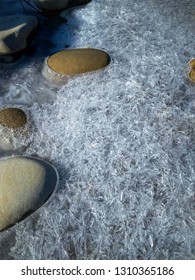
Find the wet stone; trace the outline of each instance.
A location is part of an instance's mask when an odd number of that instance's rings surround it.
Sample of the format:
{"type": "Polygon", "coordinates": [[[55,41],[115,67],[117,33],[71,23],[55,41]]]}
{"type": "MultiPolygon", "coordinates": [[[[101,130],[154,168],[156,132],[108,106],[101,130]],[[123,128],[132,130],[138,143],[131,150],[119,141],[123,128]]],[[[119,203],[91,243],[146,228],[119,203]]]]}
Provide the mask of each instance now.
{"type": "Polygon", "coordinates": [[[20,109],[16,108],[7,108],[0,110],[0,125],[7,126],[5,127],[16,129],[16,128],[20,128],[25,126],[27,122],[27,117],[25,113],[20,109]]]}
{"type": "Polygon", "coordinates": [[[49,198],[53,191],[57,183],[58,178],[55,169],[48,163],[35,158],[25,157],[14,157],[2,158],[0,161],[0,231],[8,228],[18,222],[22,220],[31,214],[41,206],[49,198]]]}

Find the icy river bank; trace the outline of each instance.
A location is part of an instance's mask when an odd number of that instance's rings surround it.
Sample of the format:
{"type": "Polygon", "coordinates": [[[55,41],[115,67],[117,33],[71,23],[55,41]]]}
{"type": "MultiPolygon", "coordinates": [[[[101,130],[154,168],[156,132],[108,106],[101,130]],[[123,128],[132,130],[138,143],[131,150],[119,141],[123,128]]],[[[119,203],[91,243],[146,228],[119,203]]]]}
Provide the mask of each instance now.
{"type": "MultiPolygon", "coordinates": [[[[26,110],[31,121],[26,133],[15,133],[3,127],[0,128],[0,156],[20,154],[40,157],[52,163],[57,169],[60,175],[60,185],[55,197],[34,216],[19,224],[11,230],[0,235],[0,259],[29,259],[195,259],[195,121],[195,113],[194,84],[188,79],[188,61],[195,56],[194,38],[195,22],[195,2],[183,0],[177,1],[130,0],[116,1],[93,0],[87,5],[64,11],[61,17],[56,17],[52,20],[38,16],[41,24],[40,29],[29,50],[20,60],[13,64],[0,64],[0,106],[14,105],[26,110]],[[106,69],[71,79],[63,86],[52,85],[43,78],[41,71],[45,59],[48,55],[65,47],[70,48],[90,47],[103,49],[110,54],[112,61],[106,69]]],[[[5,1],[1,1],[0,15],[24,13],[22,7],[15,1],[9,1],[11,9],[7,8],[5,1]]],[[[30,8],[27,12],[37,15],[30,8]]]]}

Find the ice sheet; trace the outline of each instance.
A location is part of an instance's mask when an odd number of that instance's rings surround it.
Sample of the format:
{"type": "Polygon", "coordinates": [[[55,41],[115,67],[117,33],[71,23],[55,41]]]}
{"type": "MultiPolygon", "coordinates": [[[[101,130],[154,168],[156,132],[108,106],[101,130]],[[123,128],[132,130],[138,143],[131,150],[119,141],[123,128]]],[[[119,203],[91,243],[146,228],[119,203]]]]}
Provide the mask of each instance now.
{"type": "Polygon", "coordinates": [[[20,151],[27,155],[36,155],[50,161],[60,172],[60,188],[53,200],[34,217],[18,225],[13,232],[0,236],[0,258],[29,259],[195,259],[195,202],[194,198],[195,184],[195,115],[194,85],[187,79],[188,61],[195,56],[194,40],[195,18],[195,2],[183,0],[177,1],[132,0],[114,1],[93,0],[90,4],[63,12],[62,17],[68,20],[57,26],[51,37],[51,47],[48,52],[52,53],[65,47],[93,47],[105,50],[112,56],[112,63],[103,71],[80,76],[70,80],[63,87],[55,87],[45,81],[41,75],[41,67],[44,60],[44,49],[39,48],[38,39],[33,45],[39,50],[11,67],[0,68],[0,104],[14,103],[26,107],[32,119],[28,133],[12,135],[13,150],[20,151]]]}

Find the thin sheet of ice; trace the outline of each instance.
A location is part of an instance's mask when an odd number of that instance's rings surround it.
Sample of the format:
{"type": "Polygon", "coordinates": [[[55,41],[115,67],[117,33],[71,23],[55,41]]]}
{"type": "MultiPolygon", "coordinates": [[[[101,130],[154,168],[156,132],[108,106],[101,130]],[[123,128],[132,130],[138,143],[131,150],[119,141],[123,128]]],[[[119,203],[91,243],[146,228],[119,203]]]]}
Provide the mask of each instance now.
{"type": "MultiPolygon", "coordinates": [[[[1,258],[28,259],[195,259],[195,140],[195,114],[194,85],[187,79],[188,61],[195,56],[194,38],[195,20],[195,2],[183,0],[177,1],[130,0],[116,1],[93,0],[89,5],[63,12],[62,16],[69,21],[61,25],[52,36],[52,42],[56,44],[51,52],[62,49],[66,45],[73,47],[94,47],[108,51],[112,58],[112,63],[105,70],[77,77],[58,89],[54,88],[42,78],[40,71],[43,59],[39,63],[24,61],[17,65],[10,78],[0,77],[4,93],[0,95],[0,102],[4,104],[15,102],[27,108],[33,122],[27,135],[12,135],[13,148],[17,151],[23,147],[24,154],[42,157],[55,165],[60,175],[60,187],[54,199],[33,217],[19,224],[14,230],[1,237],[1,258]]],[[[35,54],[34,60],[39,61],[35,54]]]]}

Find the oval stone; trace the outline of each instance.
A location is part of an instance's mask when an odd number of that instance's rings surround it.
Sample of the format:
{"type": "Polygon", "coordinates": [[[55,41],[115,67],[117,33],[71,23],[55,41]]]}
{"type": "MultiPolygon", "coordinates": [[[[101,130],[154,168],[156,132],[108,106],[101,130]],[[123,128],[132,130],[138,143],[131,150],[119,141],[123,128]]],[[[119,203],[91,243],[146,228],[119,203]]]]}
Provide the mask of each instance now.
{"type": "Polygon", "coordinates": [[[27,122],[27,117],[25,113],[21,109],[17,108],[5,108],[0,111],[0,125],[7,126],[5,127],[12,128],[17,128],[24,127],[27,122]]]}
{"type": "Polygon", "coordinates": [[[110,56],[104,51],[97,49],[87,48],[84,48],[80,49],[73,49],[63,50],[56,53],[50,56],[47,61],[48,67],[54,71],[55,72],[62,75],[72,75],[90,72],[104,68],[110,63],[110,56]]]}
{"type": "Polygon", "coordinates": [[[58,180],[58,176],[57,172],[54,167],[50,164],[46,162],[36,158],[26,157],[21,156],[12,157],[2,158],[0,161],[0,231],[8,228],[27,217],[42,205],[46,202],[53,192],[57,184],[58,180]]]}

